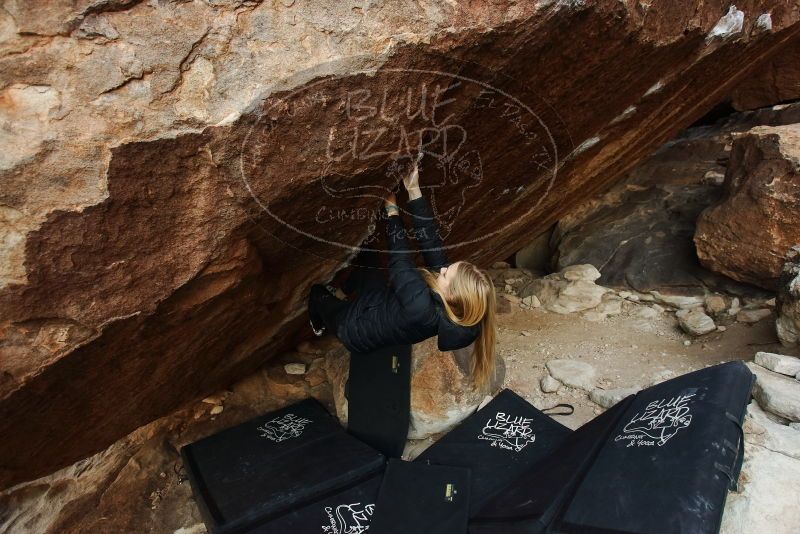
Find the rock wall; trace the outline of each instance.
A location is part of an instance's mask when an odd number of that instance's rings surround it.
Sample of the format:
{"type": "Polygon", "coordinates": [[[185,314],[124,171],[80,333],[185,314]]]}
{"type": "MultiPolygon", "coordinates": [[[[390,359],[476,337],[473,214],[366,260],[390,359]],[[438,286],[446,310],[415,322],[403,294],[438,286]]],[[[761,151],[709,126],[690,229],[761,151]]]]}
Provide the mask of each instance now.
{"type": "Polygon", "coordinates": [[[759,126],[737,136],[733,143],[730,160],[725,177],[723,197],[714,205],[704,210],[698,219],[694,239],[700,262],[707,268],[737,280],[777,291],[779,278],[786,254],[792,246],[800,242],[800,227],[796,224],[800,217],[800,123],[780,126],[759,126]]]}
{"type": "MultiPolygon", "coordinates": [[[[758,285],[775,276],[771,249],[779,250],[790,239],[796,225],[789,223],[793,213],[790,178],[781,181],[783,186],[775,190],[773,204],[757,208],[748,204],[749,191],[764,191],[764,179],[768,182],[778,160],[766,152],[762,161],[756,153],[743,162],[739,149],[733,150],[734,139],[759,126],[795,128],[800,121],[800,102],[747,112],[734,113],[711,124],[697,125],[685,130],[660,148],[603,194],[576,206],[556,224],[549,241],[553,251],[552,268],[558,270],[574,264],[587,263],[596,266],[602,274],[598,284],[614,287],[626,287],[644,292],[666,288],[685,294],[702,294],[710,289],[737,295],[754,296],[764,292],[751,285],[756,277],[758,285]],[[699,215],[712,206],[714,214],[706,223],[701,252],[713,255],[713,259],[701,265],[694,239],[699,215]],[[724,183],[727,171],[742,185],[734,186],[724,183]],[[767,214],[771,221],[754,223],[759,214],[767,214]],[[743,185],[751,176],[755,182],[743,185]]],[[[769,202],[765,197],[758,204],[769,202]]]]}
{"type": "Polygon", "coordinates": [[[748,77],[733,92],[730,99],[733,107],[738,110],[750,110],[779,103],[793,101],[800,99],[800,38],[786,47],[783,51],[766,61],[753,75],[748,77]]]}
{"type": "Polygon", "coordinates": [[[0,488],[36,477],[102,449],[130,431],[253,370],[268,357],[303,337],[306,288],[342,266],[368,231],[383,195],[399,178],[397,161],[423,143],[429,153],[422,175],[453,256],[487,264],[522,247],[527,236],[547,228],[574,204],[602,190],[663,142],[708,111],[757,67],[798,35],[800,15],[795,1],[691,2],[628,4],[615,1],[458,4],[440,0],[384,5],[322,1],[60,2],[7,2],[0,11],[0,139],[0,248],[0,488]]]}

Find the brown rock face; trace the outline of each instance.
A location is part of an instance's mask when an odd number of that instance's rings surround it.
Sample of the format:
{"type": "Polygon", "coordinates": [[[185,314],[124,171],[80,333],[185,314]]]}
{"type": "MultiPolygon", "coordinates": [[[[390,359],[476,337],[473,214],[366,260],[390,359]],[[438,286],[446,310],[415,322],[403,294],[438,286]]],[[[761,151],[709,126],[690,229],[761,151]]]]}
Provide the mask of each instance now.
{"type": "Polygon", "coordinates": [[[694,239],[700,261],[707,268],[738,280],[774,290],[778,288],[778,281],[785,256],[792,246],[800,242],[800,227],[797,223],[800,218],[800,124],[772,127],[760,126],[738,136],[734,141],[725,180],[723,197],[719,203],[703,211],[698,220],[694,239]]]}
{"type": "Polygon", "coordinates": [[[728,10],[728,1],[624,4],[617,1],[466,4],[427,0],[413,4],[355,8],[342,2],[18,2],[0,12],[0,184],[0,488],[36,477],[100,450],[132,430],[255,369],[265,359],[305,336],[305,296],[311,283],[328,278],[369,231],[381,199],[398,180],[409,155],[425,144],[422,182],[439,218],[450,256],[488,265],[520,248],[529,235],[545,230],[575,203],[603,189],[667,139],[708,111],[764,60],[779,52],[800,30],[796,1],[747,0],[728,10]],[[769,10],[770,30],[756,23],[769,10]]]}
{"type": "Polygon", "coordinates": [[[800,38],[788,46],[781,52],[770,59],[739,86],[735,89],[731,96],[731,104],[738,110],[749,110],[789,101],[800,99],[800,38]]]}

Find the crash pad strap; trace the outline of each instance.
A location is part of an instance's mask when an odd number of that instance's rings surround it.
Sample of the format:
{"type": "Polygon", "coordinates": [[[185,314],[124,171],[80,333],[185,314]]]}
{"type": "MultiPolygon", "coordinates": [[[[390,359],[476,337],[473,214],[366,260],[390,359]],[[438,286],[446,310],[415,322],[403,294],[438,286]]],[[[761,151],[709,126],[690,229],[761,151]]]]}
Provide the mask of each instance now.
{"type": "Polygon", "coordinates": [[[725,415],[727,419],[734,423],[738,431],[739,437],[738,444],[734,447],[729,447],[734,451],[736,459],[734,465],[730,471],[729,475],[730,483],[730,489],[737,492],[738,484],[738,480],[744,460],[744,431],[739,419],[734,415],[727,411],[726,410],[725,415]]]}
{"type": "Polygon", "coordinates": [[[574,406],[570,404],[565,403],[561,403],[551,407],[541,410],[545,414],[553,416],[563,416],[570,415],[574,413],[574,406]],[[550,411],[558,408],[562,408],[569,411],[552,412],[550,411]]]}

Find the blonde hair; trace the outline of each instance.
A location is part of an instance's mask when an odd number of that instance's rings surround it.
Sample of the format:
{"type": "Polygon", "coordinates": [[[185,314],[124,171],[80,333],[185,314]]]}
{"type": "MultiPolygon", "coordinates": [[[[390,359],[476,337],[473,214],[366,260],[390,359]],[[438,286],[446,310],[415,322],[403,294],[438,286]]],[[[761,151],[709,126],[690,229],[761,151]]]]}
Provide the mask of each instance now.
{"type": "Polygon", "coordinates": [[[470,262],[461,261],[455,266],[457,270],[450,282],[446,296],[439,288],[436,275],[426,269],[420,269],[427,285],[441,297],[448,317],[452,322],[464,326],[471,326],[480,323],[480,333],[475,341],[471,366],[471,376],[474,383],[481,388],[486,387],[495,364],[496,316],[496,297],[494,285],[490,277],[470,262]]]}

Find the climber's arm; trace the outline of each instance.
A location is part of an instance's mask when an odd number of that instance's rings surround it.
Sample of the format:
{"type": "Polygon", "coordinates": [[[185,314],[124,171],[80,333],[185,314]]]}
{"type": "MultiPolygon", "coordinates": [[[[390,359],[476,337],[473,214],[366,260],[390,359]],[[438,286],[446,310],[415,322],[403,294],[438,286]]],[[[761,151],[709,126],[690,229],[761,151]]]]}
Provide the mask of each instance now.
{"type": "MultiPolygon", "coordinates": [[[[387,209],[387,242],[391,253],[389,259],[390,283],[398,299],[406,310],[413,314],[421,314],[431,309],[432,301],[428,286],[416,266],[402,220],[396,207],[387,209]]],[[[395,203],[387,200],[387,205],[395,203]]],[[[394,201],[394,195],[389,197],[394,201]]]]}
{"type": "MultiPolygon", "coordinates": [[[[437,270],[451,263],[445,254],[437,222],[427,201],[422,195],[419,183],[419,173],[418,164],[415,163],[412,171],[408,177],[404,179],[404,184],[408,193],[409,199],[406,209],[410,213],[416,237],[426,265],[430,269],[437,270]]],[[[418,157],[417,162],[422,158],[418,157]]]]}

